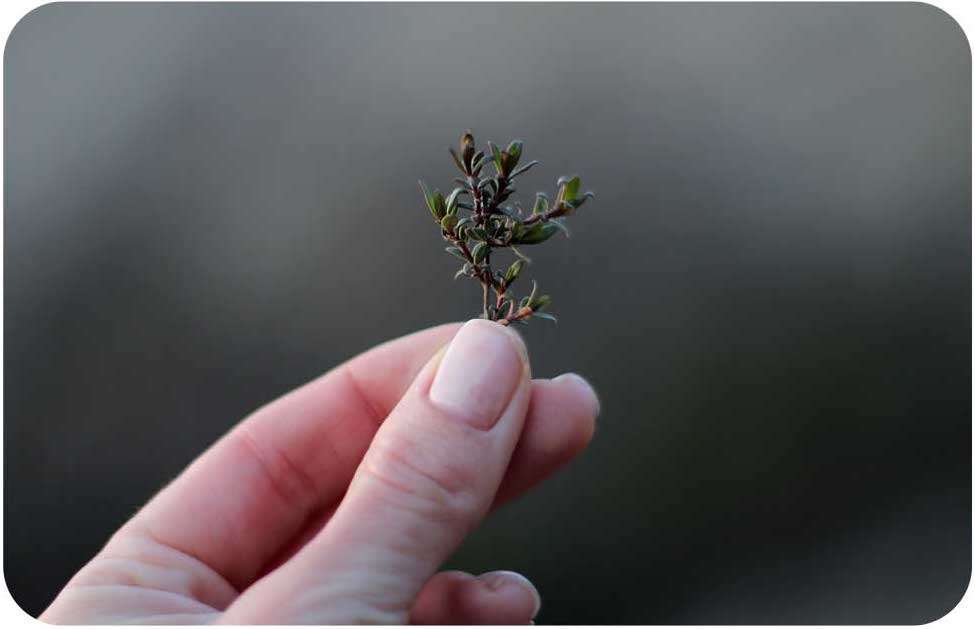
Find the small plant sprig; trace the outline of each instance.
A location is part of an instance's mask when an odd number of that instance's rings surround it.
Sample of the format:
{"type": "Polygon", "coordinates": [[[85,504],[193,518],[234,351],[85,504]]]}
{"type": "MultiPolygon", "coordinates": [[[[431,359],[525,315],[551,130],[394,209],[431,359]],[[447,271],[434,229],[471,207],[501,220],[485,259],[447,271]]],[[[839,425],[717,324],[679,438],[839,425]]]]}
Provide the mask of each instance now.
{"type": "Polygon", "coordinates": [[[537,285],[533,280],[530,294],[518,300],[510,289],[530,261],[516,246],[541,244],[560,231],[568,235],[562,219],[571,214],[594,195],[590,192],[581,193],[579,176],[558,178],[554,202],[542,192],[537,192],[530,212],[526,212],[518,202],[506,204],[514,192],[513,181],[539,163],[535,160],[518,166],[522,154],[523,142],[514,139],[503,151],[489,141],[486,151],[477,149],[472,133],[468,131],[462,135],[458,149],[449,151],[462,176],[453,180],[459,184],[446,198],[438,189],[431,192],[421,180],[420,185],[428,208],[449,245],[446,250],[464,263],[454,276],[476,279],[482,286],[482,317],[506,325],[516,322],[525,323],[531,318],[556,319],[544,309],[551,303],[549,295],[538,295],[537,285]],[[499,249],[509,249],[516,257],[503,272],[492,268],[492,255],[499,249]],[[493,175],[481,174],[488,165],[492,167],[493,175]]]}

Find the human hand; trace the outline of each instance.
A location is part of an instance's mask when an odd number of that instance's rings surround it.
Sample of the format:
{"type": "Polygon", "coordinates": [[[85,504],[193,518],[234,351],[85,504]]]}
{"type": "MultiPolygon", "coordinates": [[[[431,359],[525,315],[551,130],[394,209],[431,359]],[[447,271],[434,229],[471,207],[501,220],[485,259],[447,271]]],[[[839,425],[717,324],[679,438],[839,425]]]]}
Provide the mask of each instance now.
{"type": "Polygon", "coordinates": [[[491,508],[530,488],[585,448],[591,437],[599,405],[591,387],[575,374],[549,380],[532,380],[525,346],[515,332],[487,320],[431,328],[381,345],[256,411],[213,445],[114,534],[103,549],[73,577],[40,618],[48,623],[255,624],[526,624],[537,614],[538,594],[525,577],[504,571],[477,576],[436,571],[491,508]]]}

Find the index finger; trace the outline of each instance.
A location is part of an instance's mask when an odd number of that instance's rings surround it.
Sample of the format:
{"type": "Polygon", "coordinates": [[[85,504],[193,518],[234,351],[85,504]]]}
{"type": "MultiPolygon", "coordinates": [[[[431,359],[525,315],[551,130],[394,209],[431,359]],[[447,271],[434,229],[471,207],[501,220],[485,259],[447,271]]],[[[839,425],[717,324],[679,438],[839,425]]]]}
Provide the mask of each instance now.
{"type": "Polygon", "coordinates": [[[424,330],[380,345],[267,405],[238,424],[200,456],[183,473],[157,495],[120,530],[118,536],[141,535],[196,558],[220,574],[239,591],[248,584],[277,551],[299,532],[311,514],[340,498],[377,429],[422,366],[455,334],[460,324],[448,324],[424,330]]]}

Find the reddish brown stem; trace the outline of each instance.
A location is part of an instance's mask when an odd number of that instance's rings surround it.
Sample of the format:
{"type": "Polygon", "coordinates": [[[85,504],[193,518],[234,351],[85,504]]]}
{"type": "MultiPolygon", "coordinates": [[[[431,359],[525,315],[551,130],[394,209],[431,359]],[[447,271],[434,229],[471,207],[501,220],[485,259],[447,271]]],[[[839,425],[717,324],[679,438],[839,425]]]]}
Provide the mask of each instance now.
{"type": "Polygon", "coordinates": [[[502,325],[508,325],[513,322],[522,319],[529,317],[533,312],[532,308],[527,307],[521,307],[517,312],[502,319],[498,320],[498,323],[502,325]]]}
{"type": "Polygon", "coordinates": [[[559,208],[553,208],[553,209],[541,214],[535,214],[528,218],[522,221],[522,225],[530,225],[540,221],[547,221],[560,215],[559,208]]]}

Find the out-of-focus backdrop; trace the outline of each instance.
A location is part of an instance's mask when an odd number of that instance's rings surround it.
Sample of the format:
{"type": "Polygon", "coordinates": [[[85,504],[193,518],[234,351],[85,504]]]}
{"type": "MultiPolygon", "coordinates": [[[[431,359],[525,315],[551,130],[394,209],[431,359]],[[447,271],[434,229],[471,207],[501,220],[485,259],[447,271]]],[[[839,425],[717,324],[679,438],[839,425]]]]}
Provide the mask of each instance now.
{"type": "Polygon", "coordinates": [[[572,219],[573,236],[536,250],[532,274],[554,295],[558,326],[538,321],[525,330],[537,375],[579,370],[599,387],[604,409],[592,448],[560,476],[492,517],[452,559],[451,566],[476,571],[510,567],[531,576],[546,598],[541,623],[919,623],[945,614],[966,589],[970,571],[970,220],[971,54],[966,38],[950,16],[927,5],[127,5],[53,4],[29,13],[11,34],[4,56],[4,534],[4,574],[14,599],[33,615],[41,611],[59,588],[145,500],[247,412],[373,344],[426,326],[475,314],[479,288],[450,280],[454,270],[417,190],[418,177],[444,189],[453,175],[447,148],[467,126],[482,140],[524,139],[527,158],[544,160],[519,188],[551,191],[557,175],[579,172],[598,198],[572,219]]]}

